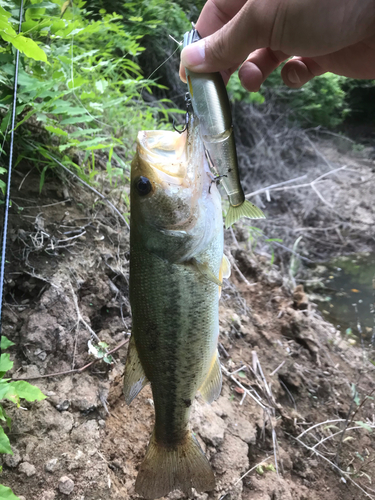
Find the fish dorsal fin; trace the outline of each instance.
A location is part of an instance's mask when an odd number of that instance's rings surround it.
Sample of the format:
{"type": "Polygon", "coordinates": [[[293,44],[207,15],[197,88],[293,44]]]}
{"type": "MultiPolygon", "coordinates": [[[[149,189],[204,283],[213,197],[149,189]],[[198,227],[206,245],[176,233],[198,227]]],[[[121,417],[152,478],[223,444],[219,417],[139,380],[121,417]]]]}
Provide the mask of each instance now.
{"type": "Polygon", "coordinates": [[[221,287],[222,286],[222,282],[215,275],[211,270],[208,265],[208,264],[198,260],[199,259],[193,258],[192,257],[191,262],[202,275],[210,281],[216,284],[221,287]]]}
{"type": "Polygon", "coordinates": [[[210,370],[204,382],[199,390],[202,396],[207,403],[211,403],[219,397],[221,391],[222,383],[222,376],[220,364],[218,355],[217,350],[212,361],[210,370]]]}
{"type": "Polygon", "coordinates": [[[129,344],[129,347],[126,362],[124,377],[123,391],[127,405],[130,405],[133,400],[139,393],[142,389],[148,382],[148,380],[145,374],[142,366],[140,362],[134,339],[132,334],[129,344]]]}

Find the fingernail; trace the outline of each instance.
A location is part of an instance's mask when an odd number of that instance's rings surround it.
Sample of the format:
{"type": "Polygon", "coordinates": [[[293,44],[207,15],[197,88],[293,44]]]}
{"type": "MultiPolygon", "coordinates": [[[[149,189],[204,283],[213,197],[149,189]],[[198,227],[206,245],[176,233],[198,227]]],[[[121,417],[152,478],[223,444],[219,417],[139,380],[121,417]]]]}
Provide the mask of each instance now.
{"type": "Polygon", "coordinates": [[[294,70],[290,70],[287,75],[290,82],[294,84],[298,84],[301,83],[300,79],[296,71],[296,70],[292,69],[294,70]]]}
{"type": "Polygon", "coordinates": [[[205,40],[200,40],[184,48],[181,54],[181,64],[185,67],[192,69],[196,69],[200,66],[204,64],[205,60],[205,40]]]}

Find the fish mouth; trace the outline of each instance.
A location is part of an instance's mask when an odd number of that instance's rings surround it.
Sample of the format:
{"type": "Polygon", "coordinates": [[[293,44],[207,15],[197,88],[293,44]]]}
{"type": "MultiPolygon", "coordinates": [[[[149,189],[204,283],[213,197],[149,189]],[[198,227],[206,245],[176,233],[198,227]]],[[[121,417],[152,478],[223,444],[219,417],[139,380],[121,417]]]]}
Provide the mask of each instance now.
{"type": "Polygon", "coordinates": [[[143,131],[138,134],[138,151],[141,158],[146,161],[153,171],[154,182],[166,183],[177,186],[186,185],[187,164],[188,160],[187,155],[187,133],[180,134],[177,132],[155,130],[157,131],[143,131]]]}

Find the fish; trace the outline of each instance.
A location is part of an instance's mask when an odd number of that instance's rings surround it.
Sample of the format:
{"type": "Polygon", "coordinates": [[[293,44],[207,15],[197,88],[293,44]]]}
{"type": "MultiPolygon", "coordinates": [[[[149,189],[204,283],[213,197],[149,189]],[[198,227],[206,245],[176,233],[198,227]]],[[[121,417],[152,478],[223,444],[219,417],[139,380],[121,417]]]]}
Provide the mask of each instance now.
{"type": "Polygon", "coordinates": [[[223,225],[220,193],[212,181],[199,132],[199,123],[193,118],[183,135],[172,131],[143,131],[138,134],[136,154],[131,164],[130,271],[129,284],[132,315],[132,331],[125,369],[123,392],[128,406],[147,383],[151,383],[155,412],[155,424],[143,462],[140,466],[135,485],[136,492],[147,499],[160,498],[177,488],[188,495],[193,487],[199,491],[209,491],[215,488],[214,473],[189,426],[189,418],[193,401],[198,391],[209,404],[218,397],[221,390],[222,378],[217,348],[219,329],[219,314],[218,305],[222,279],[230,275],[230,265],[223,252],[223,225]]]}
{"type": "MultiPolygon", "coordinates": [[[[224,82],[219,72],[209,73],[195,73],[185,68],[189,96],[194,113],[200,120],[201,134],[211,165],[212,172],[218,177],[228,197],[230,205],[225,220],[225,228],[229,227],[243,217],[254,219],[265,218],[263,212],[257,207],[246,199],[240,182],[239,171],[230,105],[228,96],[224,82]]],[[[184,35],[184,47],[201,39],[197,30],[193,29],[184,35]]]]}

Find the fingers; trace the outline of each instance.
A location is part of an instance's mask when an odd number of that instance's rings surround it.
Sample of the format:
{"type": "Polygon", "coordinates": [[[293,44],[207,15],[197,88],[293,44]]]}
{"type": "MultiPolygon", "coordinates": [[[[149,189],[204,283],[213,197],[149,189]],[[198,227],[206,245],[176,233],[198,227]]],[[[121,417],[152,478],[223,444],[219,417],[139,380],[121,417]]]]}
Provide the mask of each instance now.
{"type": "MultiPolygon", "coordinates": [[[[208,36],[220,29],[238,13],[246,2],[248,0],[232,0],[229,2],[226,0],[208,0],[203,9],[196,24],[196,28],[201,36],[203,38],[208,36]]],[[[237,65],[232,68],[226,68],[221,72],[226,85],[232,73],[237,69],[238,65],[237,65]]],[[[186,77],[184,65],[181,62],[179,71],[180,79],[186,84],[186,77]]]]}
{"type": "Polygon", "coordinates": [[[285,84],[291,88],[299,88],[301,87],[316,76],[319,76],[326,72],[318,63],[311,58],[303,57],[295,57],[286,63],[282,69],[281,74],[283,80],[285,84]]]}
{"type": "MultiPolygon", "coordinates": [[[[274,16],[274,12],[270,12],[263,8],[263,3],[256,0],[247,0],[240,11],[225,24],[211,35],[183,49],[181,56],[182,65],[195,72],[211,72],[225,70],[234,66],[239,66],[249,53],[260,47],[267,46],[274,16]]],[[[220,23],[224,23],[229,16],[221,18],[220,23]]],[[[219,21],[217,20],[210,25],[210,29],[216,25],[219,21]]],[[[240,0],[232,0],[238,7],[240,0]]],[[[225,0],[220,0],[223,5],[225,0]]],[[[219,0],[215,0],[218,5],[219,0]]],[[[225,2],[229,4],[233,2],[225,2]]]]}
{"type": "Polygon", "coordinates": [[[220,29],[237,14],[246,2],[246,0],[232,0],[229,2],[226,0],[208,0],[204,6],[202,11],[196,24],[196,28],[202,37],[206,37],[220,29]]]}
{"type": "Polygon", "coordinates": [[[259,49],[253,52],[242,65],[239,71],[239,76],[242,86],[247,90],[253,92],[259,91],[260,86],[271,73],[279,66],[282,61],[286,60],[290,56],[280,51],[273,51],[268,48],[263,49],[259,49]]]}

